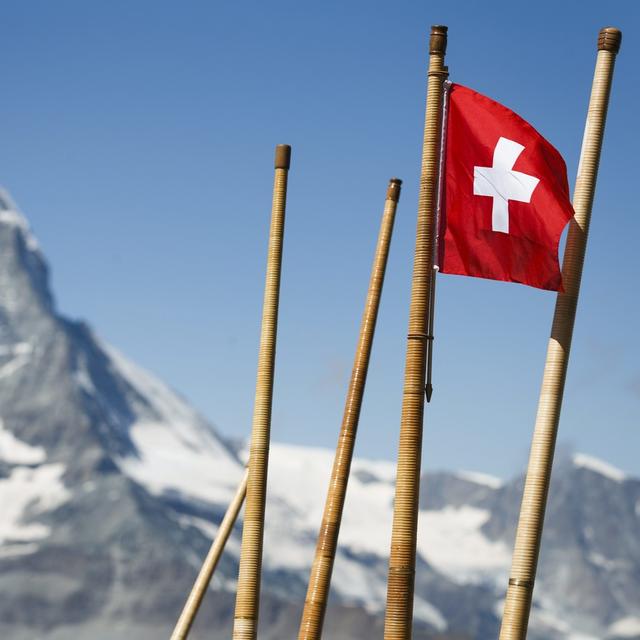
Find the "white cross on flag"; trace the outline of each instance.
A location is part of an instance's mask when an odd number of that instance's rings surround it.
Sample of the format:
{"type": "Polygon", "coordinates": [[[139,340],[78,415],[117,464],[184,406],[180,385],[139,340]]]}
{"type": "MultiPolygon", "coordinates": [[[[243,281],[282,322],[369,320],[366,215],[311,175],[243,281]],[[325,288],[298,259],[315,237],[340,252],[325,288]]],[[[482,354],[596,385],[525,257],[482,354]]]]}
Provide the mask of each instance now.
{"type": "Polygon", "coordinates": [[[444,184],[439,252],[439,264],[441,272],[517,282],[544,289],[562,290],[562,282],[558,256],[558,247],[562,230],[573,215],[569,196],[566,166],[558,151],[530,125],[516,114],[498,103],[467,88],[453,84],[450,89],[446,127],[444,184]]]}

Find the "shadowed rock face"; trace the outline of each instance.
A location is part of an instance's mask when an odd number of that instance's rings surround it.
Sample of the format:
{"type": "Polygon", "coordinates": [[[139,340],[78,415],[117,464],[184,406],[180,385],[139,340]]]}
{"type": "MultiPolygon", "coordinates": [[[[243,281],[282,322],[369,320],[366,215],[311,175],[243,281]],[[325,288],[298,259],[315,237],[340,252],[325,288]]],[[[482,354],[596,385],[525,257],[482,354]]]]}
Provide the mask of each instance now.
{"type": "MultiPolygon", "coordinates": [[[[47,266],[26,222],[6,193],[0,194],[0,637],[7,640],[84,638],[94,640],[167,638],[243,470],[241,456],[174,392],[97,339],[86,324],[69,321],[57,313],[49,288],[47,266]]],[[[553,480],[530,639],[561,640],[578,631],[596,638],[631,638],[636,621],[640,638],[640,564],[639,525],[640,483],[582,459],[559,464],[553,480]]],[[[503,484],[468,474],[437,473],[423,477],[416,597],[415,639],[483,640],[496,637],[523,480],[503,484]]],[[[331,461],[330,452],[275,445],[271,461],[261,612],[260,637],[268,640],[296,637],[331,461]],[[305,487],[291,480],[304,469],[305,487]]],[[[324,634],[324,639],[361,640],[382,636],[388,544],[393,491],[393,464],[355,460],[324,634]]],[[[195,638],[230,637],[240,532],[237,525],[191,635],[195,638]]]]}
{"type": "MultiPolygon", "coordinates": [[[[594,637],[600,637],[619,620],[638,617],[640,597],[640,546],[639,541],[640,483],[634,479],[605,475],[599,469],[581,465],[581,456],[576,456],[574,461],[560,461],[553,475],[538,573],[537,599],[539,604],[553,610],[573,627],[590,629],[594,637]]],[[[515,532],[514,524],[521,494],[521,481],[504,488],[505,494],[499,499],[485,528],[488,536],[512,541],[515,532]]],[[[637,627],[640,636],[640,623],[637,627]]]]}

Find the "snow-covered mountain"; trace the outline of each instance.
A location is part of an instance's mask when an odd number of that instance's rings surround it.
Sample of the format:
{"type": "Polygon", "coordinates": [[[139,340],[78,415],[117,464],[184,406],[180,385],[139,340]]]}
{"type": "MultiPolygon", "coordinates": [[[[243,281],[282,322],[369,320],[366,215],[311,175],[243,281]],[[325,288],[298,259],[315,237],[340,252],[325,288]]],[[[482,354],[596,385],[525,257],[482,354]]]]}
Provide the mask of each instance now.
{"type": "MultiPolygon", "coordinates": [[[[242,456],[172,390],[98,339],[86,325],[66,319],[56,311],[48,283],[47,266],[24,217],[4,191],[0,195],[0,636],[8,640],[85,638],[95,640],[168,637],[201,562],[243,471],[242,456]]],[[[588,456],[576,455],[557,464],[552,487],[530,634],[532,640],[640,639],[640,481],[588,456]]],[[[478,474],[441,472],[424,476],[421,500],[414,638],[485,639],[497,637],[523,480],[504,483],[478,474]]],[[[295,638],[332,461],[332,451],[275,444],[271,452],[260,638],[295,638]]],[[[353,464],[324,638],[358,640],[381,634],[395,473],[392,462],[357,460],[353,464]]],[[[239,525],[233,533],[191,637],[229,637],[240,540],[239,525]]]]}

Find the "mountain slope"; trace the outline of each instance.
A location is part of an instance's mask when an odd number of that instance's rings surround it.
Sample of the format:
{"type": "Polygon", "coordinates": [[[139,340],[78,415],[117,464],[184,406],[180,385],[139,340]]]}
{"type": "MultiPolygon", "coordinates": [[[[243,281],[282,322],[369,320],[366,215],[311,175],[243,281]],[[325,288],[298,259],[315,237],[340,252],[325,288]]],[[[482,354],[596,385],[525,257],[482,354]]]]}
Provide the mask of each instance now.
{"type": "MultiPolygon", "coordinates": [[[[169,633],[241,474],[244,465],[213,428],[171,390],[96,338],[87,326],[58,315],[49,289],[47,265],[24,217],[6,193],[0,193],[0,501],[0,633],[3,638],[65,637],[72,632],[75,637],[119,638],[124,634],[144,640],[169,633]]],[[[306,571],[300,566],[284,569],[265,566],[263,637],[293,636],[299,605],[294,596],[303,592],[306,571]]],[[[230,626],[240,533],[237,527],[213,581],[218,592],[199,617],[198,624],[227,633],[230,626]]],[[[334,617],[353,626],[354,640],[363,629],[379,627],[380,621],[362,609],[338,604],[334,605],[334,617]]],[[[283,521],[291,520],[295,508],[281,504],[283,521]]]]}
{"type": "MultiPolygon", "coordinates": [[[[243,471],[242,452],[235,452],[217,432],[172,390],[97,338],[85,324],[68,320],[57,312],[49,289],[47,265],[25,219],[6,193],[0,193],[0,635],[8,640],[80,638],[103,640],[128,637],[144,640],[168,635],[243,471]]],[[[555,640],[640,638],[640,506],[640,482],[586,456],[577,456],[557,466],[553,482],[529,638],[555,640]]],[[[523,480],[504,483],[478,474],[440,472],[423,477],[418,545],[415,639],[489,639],[497,636],[523,480]]],[[[260,638],[295,638],[332,462],[332,451],[274,444],[270,460],[260,638]]],[[[391,462],[356,460],[353,464],[324,638],[356,640],[382,635],[395,470],[391,462]]],[[[191,637],[230,637],[241,525],[233,533],[191,637]]]]}
{"type": "MultiPolygon", "coordinates": [[[[147,622],[174,608],[190,584],[192,572],[209,543],[199,529],[181,524],[178,511],[157,498],[153,481],[148,488],[138,481],[141,465],[156,481],[169,448],[177,453],[205,451],[212,471],[197,478],[209,497],[205,516],[210,520],[220,516],[242,465],[206,422],[162,384],[146,377],[102,345],[85,325],[67,320],[56,313],[49,290],[47,266],[25,221],[6,194],[0,196],[0,499],[3,506],[0,530],[0,622],[7,627],[1,637],[40,636],[47,628],[63,623],[83,624],[98,618],[147,622]],[[159,583],[167,586],[162,589],[148,588],[159,583]]],[[[234,571],[233,563],[227,562],[229,575],[234,571]]],[[[203,507],[193,504],[191,514],[203,507]]],[[[176,470],[178,460],[167,466],[176,470]]]]}

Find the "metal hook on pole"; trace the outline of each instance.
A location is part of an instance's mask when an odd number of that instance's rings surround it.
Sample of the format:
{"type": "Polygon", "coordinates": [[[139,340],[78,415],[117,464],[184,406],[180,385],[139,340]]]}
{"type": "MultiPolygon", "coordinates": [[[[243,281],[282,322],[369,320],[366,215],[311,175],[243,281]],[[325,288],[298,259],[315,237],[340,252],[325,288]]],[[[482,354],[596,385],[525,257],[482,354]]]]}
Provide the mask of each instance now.
{"type": "Polygon", "coordinates": [[[429,314],[427,328],[427,363],[425,393],[427,402],[430,402],[433,392],[432,376],[433,362],[434,323],[435,309],[435,301],[436,279],[437,273],[439,269],[437,265],[434,265],[431,275],[431,281],[429,307],[429,314]]]}

